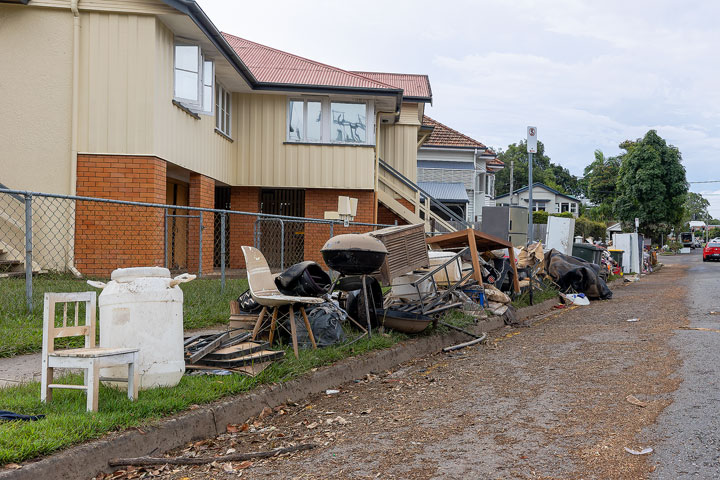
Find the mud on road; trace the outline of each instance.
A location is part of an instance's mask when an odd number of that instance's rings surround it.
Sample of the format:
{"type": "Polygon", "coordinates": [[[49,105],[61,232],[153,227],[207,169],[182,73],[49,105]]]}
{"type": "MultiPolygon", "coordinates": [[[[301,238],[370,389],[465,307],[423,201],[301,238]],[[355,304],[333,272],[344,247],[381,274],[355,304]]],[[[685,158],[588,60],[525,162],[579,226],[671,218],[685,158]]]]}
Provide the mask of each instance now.
{"type": "Polygon", "coordinates": [[[635,283],[615,287],[613,300],[592,302],[590,306],[560,310],[534,322],[530,328],[505,328],[492,333],[488,344],[448,354],[435,354],[339,387],[340,393],[310,397],[302,404],[269,408],[259,417],[228,426],[228,433],[190,444],[167,454],[207,456],[258,451],[306,443],[318,444],[316,449],[261,460],[194,466],[151,467],[117,472],[111,478],[210,479],[263,478],[359,478],[429,479],[434,478],[646,478],[655,468],[653,455],[635,456],[624,451],[624,446],[639,450],[658,440],[642,435],[669,403],[680,380],[675,374],[681,360],[668,341],[674,329],[687,323],[684,282],[685,266],[673,264],[635,283]],[[627,402],[629,394],[646,403],[645,408],[627,402]]]}

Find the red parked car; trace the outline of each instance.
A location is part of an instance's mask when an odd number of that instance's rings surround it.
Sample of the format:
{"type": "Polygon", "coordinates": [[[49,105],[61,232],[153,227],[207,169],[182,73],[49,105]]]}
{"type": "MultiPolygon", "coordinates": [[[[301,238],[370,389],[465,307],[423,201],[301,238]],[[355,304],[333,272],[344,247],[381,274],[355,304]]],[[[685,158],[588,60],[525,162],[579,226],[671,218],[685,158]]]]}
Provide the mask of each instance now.
{"type": "Polygon", "coordinates": [[[720,260],[720,243],[716,242],[708,242],[703,250],[703,261],[714,260],[720,260]]]}

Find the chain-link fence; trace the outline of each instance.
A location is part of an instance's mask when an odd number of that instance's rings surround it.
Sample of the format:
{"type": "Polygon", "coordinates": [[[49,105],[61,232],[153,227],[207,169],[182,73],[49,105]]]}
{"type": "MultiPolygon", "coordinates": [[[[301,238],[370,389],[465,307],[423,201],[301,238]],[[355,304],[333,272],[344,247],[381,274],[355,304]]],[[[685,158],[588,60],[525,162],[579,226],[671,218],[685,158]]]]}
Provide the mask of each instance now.
{"type": "Polygon", "coordinates": [[[220,276],[220,289],[224,288],[226,272],[245,268],[241,246],[250,244],[263,252],[271,269],[280,270],[304,260],[322,261],[320,248],[334,234],[367,232],[387,225],[351,222],[346,226],[340,221],[283,216],[182,206],[19,191],[0,188],[0,278],[25,277],[28,309],[32,309],[32,275],[52,271],[107,279],[115,268],[153,265],[164,266],[174,272],[187,272],[220,276]]]}

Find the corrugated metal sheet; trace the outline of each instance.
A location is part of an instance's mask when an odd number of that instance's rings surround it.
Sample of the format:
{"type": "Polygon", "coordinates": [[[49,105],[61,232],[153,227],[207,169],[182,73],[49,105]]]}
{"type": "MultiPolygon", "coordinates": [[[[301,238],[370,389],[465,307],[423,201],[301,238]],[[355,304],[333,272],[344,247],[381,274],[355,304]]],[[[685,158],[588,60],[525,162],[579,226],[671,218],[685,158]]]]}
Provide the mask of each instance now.
{"type": "Polygon", "coordinates": [[[451,183],[429,182],[419,182],[418,185],[432,197],[439,201],[452,202],[461,202],[468,203],[469,199],[465,187],[463,183],[451,183]]]}
{"type": "Polygon", "coordinates": [[[259,82],[322,86],[349,87],[379,89],[392,89],[396,87],[353,73],[246,40],[223,32],[224,37],[256,78],[259,82]]]}
{"type": "Polygon", "coordinates": [[[403,89],[405,97],[418,97],[430,100],[432,96],[429,78],[427,75],[421,74],[386,73],[380,72],[371,72],[353,71],[353,73],[399,88],[403,89]]]}

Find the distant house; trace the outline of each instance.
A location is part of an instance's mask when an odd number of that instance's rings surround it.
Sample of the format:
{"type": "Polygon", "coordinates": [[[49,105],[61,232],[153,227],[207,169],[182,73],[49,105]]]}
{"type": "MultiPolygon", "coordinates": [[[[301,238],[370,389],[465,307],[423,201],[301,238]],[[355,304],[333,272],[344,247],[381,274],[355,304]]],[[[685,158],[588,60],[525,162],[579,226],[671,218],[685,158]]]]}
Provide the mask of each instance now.
{"type": "MultiPolygon", "coordinates": [[[[560,192],[541,183],[537,182],[533,184],[533,211],[546,211],[550,213],[554,213],[571,212],[576,218],[579,213],[579,207],[581,200],[573,196],[567,195],[560,192]]],[[[529,188],[526,186],[516,190],[511,194],[507,194],[496,197],[495,201],[497,205],[519,205],[527,208],[529,201],[529,188]]]]}
{"type": "Polygon", "coordinates": [[[481,221],[482,206],[494,206],[495,173],[505,166],[498,158],[494,151],[478,141],[451,128],[427,116],[423,116],[423,124],[428,136],[417,153],[417,176],[419,186],[431,196],[468,221],[481,221]]]}

